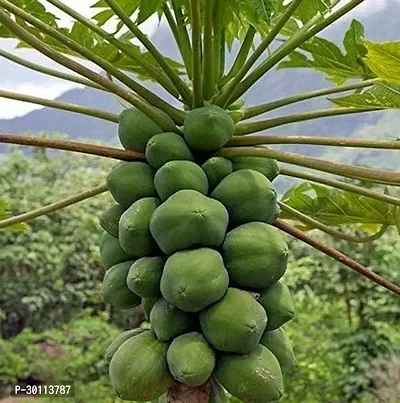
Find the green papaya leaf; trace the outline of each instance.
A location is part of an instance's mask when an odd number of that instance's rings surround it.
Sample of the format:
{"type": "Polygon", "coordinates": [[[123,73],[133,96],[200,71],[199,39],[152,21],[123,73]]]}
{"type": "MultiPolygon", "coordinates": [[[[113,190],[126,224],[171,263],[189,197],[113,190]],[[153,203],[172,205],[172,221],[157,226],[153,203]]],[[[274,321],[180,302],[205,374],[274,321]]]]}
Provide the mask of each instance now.
{"type": "Polygon", "coordinates": [[[101,11],[92,17],[98,24],[101,27],[107,23],[114,15],[114,13],[111,9],[107,9],[101,11]]]}
{"type": "MultiPolygon", "coordinates": [[[[336,226],[348,226],[371,230],[379,226],[395,225],[398,212],[398,208],[393,205],[353,193],[337,189],[333,189],[308,182],[304,182],[287,190],[281,200],[291,207],[327,225],[336,226]]],[[[289,213],[283,212],[281,217],[289,219],[293,218],[289,213]]]]}
{"type": "Polygon", "coordinates": [[[57,27],[57,17],[53,14],[46,10],[43,4],[37,0],[12,0],[13,5],[17,6],[21,8],[26,12],[45,23],[53,27],[57,27]]]}
{"type": "Polygon", "coordinates": [[[369,68],[381,79],[388,82],[400,85],[400,41],[396,42],[380,42],[382,43],[367,41],[366,40],[365,45],[368,52],[364,59],[364,61],[369,68]]]}
{"type": "Polygon", "coordinates": [[[357,20],[353,20],[343,39],[345,53],[334,43],[326,39],[319,37],[315,37],[302,46],[300,51],[296,51],[289,55],[289,58],[278,65],[278,69],[289,68],[310,68],[322,72],[328,76],[328,79],[338,85],[341,85],[351,78],[362,78],[367,79],[375,76],[372,72],[363,62],[363,58],[366,54],[367,50],[363,44],[364,33],[364,29],[361,23],[357,20]]]}
{"type": "Polygon", "coordinates": [[[276,4],[277,3],[272,0],[250,0],[251,5],[255,12],[263,19],[267,22],[270,22],[270,20],[272,16],[274,11],[276,11],[276,4]]]}
{"type": "Polygon", "coordinates": [[[312,19],[315,16],[319,14],[324,14],[331,10],[332,0],[303,0],[299,6],[296,11],[295,16],[305,23],[312,19]]]}
{"type": "MultiPolygon", "coordinates": [[[[11,212],[10,212],[8,203],[3,200],[0,200],[0,221],[7,219],[12,217],[11,212]]],[[[18,232],[23,231],[29,228],[29,226],[25,223],[18,223],[20,224],[15,224],[4,229],[3,230],[13,231],[14,232],[18,232]]]]}
{"type": "Polygon", "coordinates": [[[396,108],[400,108],[400,85],[386,83],[382,82],[376,84],[371,88],[361,93],[354,94],[336,98],[328,98],[329,100],[337,105],[344,107],[359,107],[375,109],[378,108],[391,109],[396,108]]]}
{"type": "Polygon", "coordinates": [[[143,23],[145,21],[149,18],[154,14],[160,12],[162,12],[162,8],[163,6],[166,2],[166,0],[142,0],[141,2],[140,0],[139,10],[139,14],[137,22],[139,24],[143,23]]]}

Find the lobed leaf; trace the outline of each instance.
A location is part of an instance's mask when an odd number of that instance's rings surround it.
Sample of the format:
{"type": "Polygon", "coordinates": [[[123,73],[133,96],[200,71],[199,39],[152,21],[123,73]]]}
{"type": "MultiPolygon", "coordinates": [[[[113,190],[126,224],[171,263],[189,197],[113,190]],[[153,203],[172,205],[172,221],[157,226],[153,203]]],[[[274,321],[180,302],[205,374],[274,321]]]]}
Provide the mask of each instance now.
{"type": "Polygon", "coordinates": [[[337,98],[328,98],[329,100],[337,105],[344,107],[359,107],[375,109],[378,108],[391,109],[396,108],[400,108],[400,85],[399,85],[382,82],[376,84],[371,88],[362,93],[359,93],[337,98]]]}
{"type": "Polygon", "coordinates": [[[400,41],[394,42],[386,42],[380,43],[376,42],[366,41],[365,45],[368,52],[363,60],[369,68],[381,79],[388,82],[400,85],[400,41]]]}
{"type": "MultiPolygon", "coordinates": [[[[12,216],[11,212],[10,212],[8,203],[3,200],[0,200],[0,221],[2,221],[6,219],[13,217],[12,216]]],[[[18,223],[20,224],[15,224],[6,228],[5,230],[18,232],[27,230],[30,227],[25,223],[18,223]]]]}
{"type": "Polygon", "coordinates": [[[332,4],[332,0],[303,0],[302,2],[296,11],[295,16],[300,19],[303,23],[307,22],[317,15],[320,14],[324,14],[330,11],[332,4]]]}
{"type": "Polygon", "coordinates": [[[364,45],[364,29],[361,23],[357,20],[353,20],[344,37],[343,42],[345,53],[334,43],[326,39],[316,36],[300,47],[301,51],[295,51],[285,60],[278,65],[278,69],[289,68],[310,68],[322,72],[327,75],[329,80],[339,85],[344,84],[347,80],[355,78],[362,78],[366,79],[375,77],[371,70],[364,64],[363,59],[367,53],[367,49],[364,45]]]}
{"type": "MultiPolygon", "coordinates": [[[[397,207],[384,202],[379,201],[360,195],[338,189],[334,189],[308,182],[304,182],[289,189],[282,198],[283,202],[309,216],[327,225],[338,226],[350,226],[369,231],[375,231],[377,226],[395,225],[398,218],[399,212],[397,207]]],[[[282,218],[293,218],[290,213],[282,212],[282,218]]],[[[306,229],[313,229],[310,226],[306,229]]]]}

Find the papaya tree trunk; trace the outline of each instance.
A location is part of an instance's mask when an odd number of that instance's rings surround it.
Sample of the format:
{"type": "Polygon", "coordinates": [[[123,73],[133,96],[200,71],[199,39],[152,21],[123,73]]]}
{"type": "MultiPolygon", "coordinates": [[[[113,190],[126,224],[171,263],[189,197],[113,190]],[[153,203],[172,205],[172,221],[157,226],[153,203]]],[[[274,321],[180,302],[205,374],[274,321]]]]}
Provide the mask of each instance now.
{"type": "Polygon", "coordinates": [[[185,384],[178,383],[172,388],[167,392],[166,403],[209,403],[210,392],[211,390],[211,386],[210,382],[208,382],[196,388],[183,385],[185,384]]]}

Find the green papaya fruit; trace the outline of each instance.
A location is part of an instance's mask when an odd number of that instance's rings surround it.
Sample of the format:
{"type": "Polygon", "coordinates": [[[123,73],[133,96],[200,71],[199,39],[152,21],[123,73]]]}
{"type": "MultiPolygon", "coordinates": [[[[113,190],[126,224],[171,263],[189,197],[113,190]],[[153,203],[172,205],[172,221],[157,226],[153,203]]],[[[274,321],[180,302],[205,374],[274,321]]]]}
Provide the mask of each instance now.
{"type": "Polygon", "coordinates": [[[150,319],[150,314],[153,307],[155,303],[159,298],[160,297],[152,297],[148,298],[142,298],[142,303],[144,314],[146,321],[149,321],[150,319]]]}
{"type": "Polygon", "coordinates": [[[202,167],[208,179],[211,189],[214,189],[221,181],[223,179],[227,176],[232,173],[233,169],[233,165],[229,160],[222,157],[212,157],[205,162],[202,167]]]}
{"type": "Polygon", "coordinates": [[[104,358],[107,363],[111,363],[110,362],[113,356],[120,346],[126,341],[132,337],[133,337],[145,331],[146,330],[139,328],[135,328],[137,329],[132,329],[121,333],[116,337],[106,349],[104,354],[104,358]]]}
{"type": "Polygon", "coordinates": [[[125,162],[114,167],[107,178],[107,185],[110,192],[116,202],[127,208],[131,206],[136,201],[142,198],[156,196],[153,180],[154,180],[154,172],[148,164],[140,162],[125,162]]]}
{"type": "Polygon", "coordinates": [[[157,172],[154,179],[155,188],[162,201],[164,201],[178,191],[186,189],[195,190],[205,195],[208,195],[209,186],[207,177],[203,170],[196,163],[189,161],[171,161],[164,164],[157,172]]]}
{"type": "Polygon", "coordinates": [[[289,250],[287,245],[278,229],[270,225],[259,222],[252,222],[237,227],[228,233],[222,247],[224,260],[231,280],[240,286],[254,288],[261,288],[269,286],[275,283],[282,277],[286,270],[289,250]]]}
{"type": "Polygon", "coordinates": [[[216,379],[212,378],[211,379],[211,388],[209,400],[209,403],[229,403],[229,401],[224,389],[216,379]]]}
{"type": "Polygon", "coordinates": [[[233,288],[229,288],[225,295],[221,300],[202,311],[199,316],[202,331],[205,336],[212,346],[219,351],[241,353],[249,353],[257,346],[266,327],[267,321],[267,316],[264,309],[248,292],[233,288]]]}
{"type": "Polygon", "coordinates": [[[192,110],[187,115],[184,124],[184,136],[187,143],[193,150],[203,152],[210,152],[215,151],[222,147],[232,139],[235,129],[235,124],[228,112],[216,105],[211,105],[192,110]]]}
{"type": "Polygon", "coordinates": [[[233,171],[236,171],[244,169],[248,169],[256,171],[261,173],[265,176],[272,182],[279,174],[280,170],[276,160],[269,158],[256,157],[246,156],[239,156],[231,159],[233,166],[233,171]]]}
{"type": "Polygon", "coordinates": [[[190,248],[198,245],[212,247],[217,247],[221,245],[225,237],[227,227],[229,218],[228,213],[223,205],[219,202],[207,197],[196,191],[192,190],[181,190],[174,194],[157,208],[152,217],[150,223],[150,229],[151,233],[161,250],[166,254],[171,254],[177,251],[190,248]]]}
{"type": "Polygon", "coordinates": [[[118,226],[120,218],[126,209],[120,205],[117,204],[104,211],[100,217],[100,224],[103,229],[108,233],[114,237],[118,238],[118,226]]]}
{"type": "Polygon", "coordinates": [[[133,255],[126,252],[121,248],[120,244],[118,239],[107,233],[104,233],[100,240],[100,246],[99,246],[101,261],[107,269],[114,265],[120,263],[133,259],[133,255]]]}
{"type": "Polygon", "coordinates": [[[207,248],[201,248],[199,249],[177,252],[167,259],[161,279],[160,289],[163,296],[166,300],[183,310],[187,312],[199,312],[209,305],[221,299],[227,290],[229,282],[229,278],[222,257],[217,251],[207,248]]]}
{"type": "Polygon", "coordinates": [[[277,329],[287,322],[294,318],[295,311],[293,301],[288,287],[280,281],[264,289],[261,293],[258,301],[265,309],[269,318],[266,330],[271,331],[277,329]]]}
{"type": "Polygon", "coordinates": [[[283,395],[283,384],[282,373],[278,362],[272,352],[262,345],[258,345],[251,353],[243,355],[231,354],[224,354],[220,356],[217,362],[215,374],[217,379],[227,391],[240,400],[251,403],[265,403],[279,401],[283,395]]]}
{"type": "Polygon", "coordinates": [[[177,307],[171,304],[163,298],[159,298],[155,303],[150,313],[150,323],[152,328],[158,339],[165,341],[169,340],[193,329],[196,321],[195,320],[195,316],[181,310],[177,307]]]}
{"type": "Polygon", "coordinates": [[[125,149],[144,153],[146,145],[150,138],[157,134],[162,133],[162,129],[152,120],[147,115],[135,108],[130,108],[122,111],[119,116],[118,134],[121,143],[125,149]]]}
{"type": "Polygon", "coordinates": [[[152,216],[157,207],[160,205],[160,201],[155,198],[144,198],[133,203],[131,207],[125,211],[120,220],[119,225],[119,241],[122,248],[136,257],[142,257],[157,254],[159,251],[157,245],[150,232],[149,224],[152,216]]]}
{"type": "Polygon", "coordinates": [[[265,331],[259,343],[266,347],[274,354],[278,361],[280,365],[282,372],[284,373],[288,372],[296,366],[296,361],[292,345],[289,338],[281,327],[277,329],[272,331],[265,331]]]}
{"type": "Polygon", "coordinates": [[[141,301],[140,297],[133,293],[126,285],[126,278],[133,261],[128,261],[113,266],[105,274],[102,285],[102,293],[104,302],[110,304],[116,308],[121,309],[128,309],[140,305],[141,301]]]}
{"type": "Polygon", "coordinates": [[[170,161],[183,160],[194,161],[194,156],[183,138],[177,134],[173,133],[163,133],[155,136],[147,143],[145,156],[148,162],[155,170],[159,169],[166,163],[170,161]]]}
{"type": "Polygon", "coordinates": [[[118,397],[123,400],[127,400],[144,402],[156,399],[165,393],[168,389],[172,387],[175,381],[168,369],[166,358],[168,344],[159,340],[153,335],[151,331],[146,331],[132,338],[131,338],[121,345],[114,355],[111,361],[109,371],[112,385],[118,397]]]}
{"type": "Polygon", "coordinates": [[[233,224],[241,224],[254,221],[270,223],[275,219],[277,208],[277,195],[275,189],[269,180],[263,175],[256,171],[246,169],[234,172],[224,178],[218,185],[211,194],[211,197],[221,202],[227,209],[229,214],[230,220],[233,224]]]}
{"type": "Polygon", "coordinates": [[[129,271],[127,278],[127,286],[132,291],[143,298],[160,297],[160,282],[165,260],[163,257],[143,257],[134,262],[129,271]]]}
{"type": "Polygon", "coordinates": [[[214,370],[215,364],[215,353],[202,334],[193,331],[192,333],[184,334],[173,340],[167,351],[167,361],[170,372],[177,381],[192,387],[200,386],[208,380],[214,370]]]}

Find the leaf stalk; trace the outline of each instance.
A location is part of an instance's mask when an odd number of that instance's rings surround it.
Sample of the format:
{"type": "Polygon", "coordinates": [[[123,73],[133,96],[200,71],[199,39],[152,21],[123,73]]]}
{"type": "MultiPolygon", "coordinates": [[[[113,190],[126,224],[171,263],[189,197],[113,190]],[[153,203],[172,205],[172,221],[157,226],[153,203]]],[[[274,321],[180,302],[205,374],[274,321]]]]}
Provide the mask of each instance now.
{"type": "Polygon", "coordinates": [[[3,229],[9,226],[21,223],[28,222],[39,217],[43,216],[62,209],[69,206],[76,204],[84,200],[91,198],[109,190],[106,185],[101,185],[92,189],[79,193],[75,195],[40,208],[31,211],[20,215],[16,216],[0,221],[0,229],[3,229]]]}

